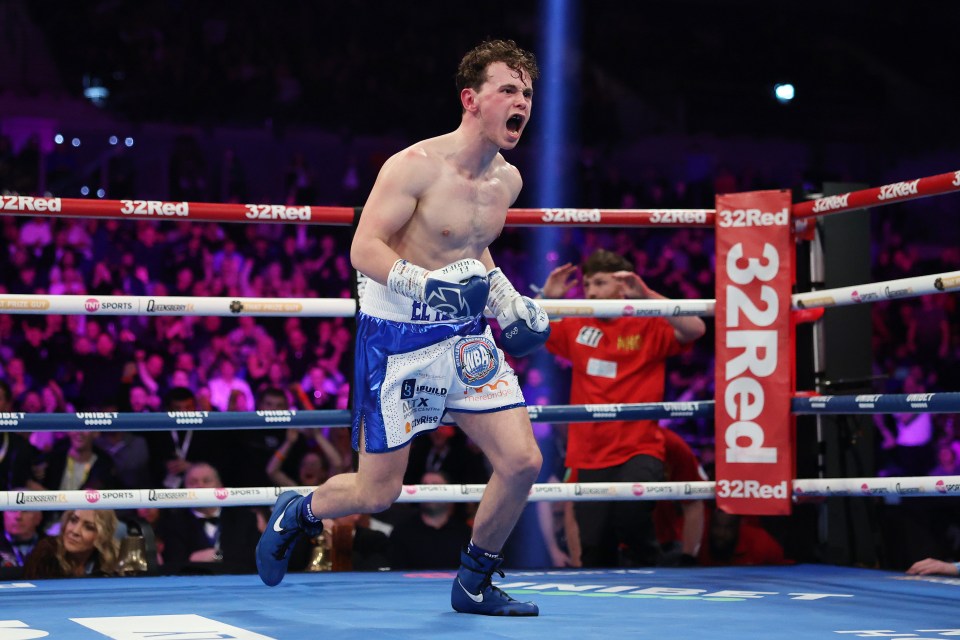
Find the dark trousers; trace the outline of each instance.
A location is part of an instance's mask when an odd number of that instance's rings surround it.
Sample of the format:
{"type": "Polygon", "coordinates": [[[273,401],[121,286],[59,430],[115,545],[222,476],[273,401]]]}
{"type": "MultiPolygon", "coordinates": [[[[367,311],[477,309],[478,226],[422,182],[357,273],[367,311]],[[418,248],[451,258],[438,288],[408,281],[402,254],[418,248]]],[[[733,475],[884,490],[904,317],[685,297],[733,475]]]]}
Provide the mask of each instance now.
{"type": "MultiPolygon", "coordinates": [[[[597,501],[593,502],[577,502],[574,506],[575,517],[579,528],[582,551],[582,562],[584,567],[651,566],[657,564],[661,557],[661,551],[656,538],[652,515],[655,503],[651,501],[597,501]]],[[[581,483],[604,482],[659,482],[664,480],[664,466],[662,460],[646,455],[638,455],[619,465],[601,469],[579,469],[578,479],[581,483]]]]}

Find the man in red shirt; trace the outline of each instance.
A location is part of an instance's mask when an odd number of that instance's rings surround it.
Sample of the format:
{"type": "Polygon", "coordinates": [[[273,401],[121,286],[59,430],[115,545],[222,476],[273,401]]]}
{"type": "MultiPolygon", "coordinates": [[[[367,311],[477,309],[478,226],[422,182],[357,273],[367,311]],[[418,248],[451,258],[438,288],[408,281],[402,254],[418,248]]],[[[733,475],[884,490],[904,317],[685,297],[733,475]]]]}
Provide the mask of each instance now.
{"type": "Polygon", "coordinates": [[[758,516],[742,516],[726,513],[717,507],[710,516],[704,543],[701,548],[698,563],[702,566],[720,566],[729,565],[740,566],[777,565],[792,564],[791,560],[787,559],[779,542],[759,524],[758,516]]]}
{"type": "MultiPolygon", "coordinates": [[[[681,501],[656,501],[653,516],[658,540],[665,554],[663,565],[694,566],[696,562],[704,532],[705,513],[704,500],[683,500],[681,501]]],[[[662,433],[665,439],[665,480],[669,482],[700,482],[709,480],[692,449],[679,434],[668,428],[662,428],[662,433]]]]}
{"type": "MultiPolygon", "coordinates": [[[[666,358],[680,353],[706,332],[704,322],[697,317],[677,316],[667,318],[633,317],[610,318],[567,318],[551,323],[552,333],[546,345],[548,350],[572,363],[571,404],[594,404],[656,402],[663,399],[666,358]]],[[[664,480],[665,437],[655,421],[618,421],[569,424],[566,467],[578,470],[579,482],[655,482],[664,480]]],[[[606,502],[580,502],[574,506],[583,550],[583,566],[651,565],[659,562],[660,554],[652,519],[652,501],[606,502]]],[[[582,265],[584,295],[588,299],[665,299],[648,287],[625,258],[605,250],[597,250],[582,265]]],[[[544,298],[563,298],[577,283],[577,266],[566,264],[551,271],[543,288],[544,298]]]]}

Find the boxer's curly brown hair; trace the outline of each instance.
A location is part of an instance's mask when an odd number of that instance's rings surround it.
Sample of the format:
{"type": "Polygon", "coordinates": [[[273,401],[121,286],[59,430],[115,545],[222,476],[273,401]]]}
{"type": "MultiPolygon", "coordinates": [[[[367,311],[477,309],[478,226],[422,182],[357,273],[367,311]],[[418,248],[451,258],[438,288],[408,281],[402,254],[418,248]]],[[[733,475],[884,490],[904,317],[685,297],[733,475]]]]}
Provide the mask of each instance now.
{"type": "Polygon", "coordinates": [[[539,78],[539,70],[535,55],[521,48],[512,40],[498,40],[486,40],[464,55],[459,65],[456,76],[456,85],[458,93],[467,88],[479,90],[487,78],[487,68],[491,63],[502,62],[512,70],[518,73],[521,80],[526,73],[531,82],[539,78]]]}

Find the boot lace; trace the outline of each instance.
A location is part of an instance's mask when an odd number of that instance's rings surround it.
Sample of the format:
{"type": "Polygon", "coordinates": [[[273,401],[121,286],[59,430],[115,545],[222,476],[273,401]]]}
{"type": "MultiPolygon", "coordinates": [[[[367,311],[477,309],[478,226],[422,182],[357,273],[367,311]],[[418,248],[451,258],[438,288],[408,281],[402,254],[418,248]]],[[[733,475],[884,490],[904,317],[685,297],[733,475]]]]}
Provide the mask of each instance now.
{"type": "Polygon", "coordinates": [[[496,569],[486,574],[480,585],[480,592],[482,592],[488,588],[498,596],[508,601],[516,601],[505,592],[496,586],[492,584],[492,577],[495,572],[500,578],[505,578],[505,574],[501,569],[496,569]]]}

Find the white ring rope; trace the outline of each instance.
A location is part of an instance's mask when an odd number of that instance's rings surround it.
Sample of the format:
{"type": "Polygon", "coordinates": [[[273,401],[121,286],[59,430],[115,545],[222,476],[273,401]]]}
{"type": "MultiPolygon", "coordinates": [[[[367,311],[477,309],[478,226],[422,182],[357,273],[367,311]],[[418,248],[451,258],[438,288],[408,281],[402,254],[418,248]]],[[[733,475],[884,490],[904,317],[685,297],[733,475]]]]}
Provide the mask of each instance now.
{"type": "Polygon", "coordinates": [[[816,308],[851,305],[901,298],[913,298],[925,295],[945,293],[960,288],[960,271],[948,272],[859,285],[794,294],[792,298],[794,308],[816,308]]]}
{"type": "MultiPolygon", "coordinates": [[[[235,316],[246,315],[266,317],[294,316],[309,317],[354,317],[357,309],[356,300],[345,298],[271,298],[65,295],[1,294],[0,299],[0,313],[17,314],[39,314],[137,316],[163,315],[172,316],[235,316]]],[[[796,294],[792,296],[793,309],[830,307],[873,302],[886,299],[905,298],[956,291],[960,288],[960,271],[941,273],[796,294]]],[[[543,299],[538,301],[552,318],[575,317],[596,317],[600,318],[631,317],[713,316],[715,311],[715,299],[663,300],[636,300],[543,299]]]]}
{"type": "Polygon", "coordinates": [[[135,316],[163,315],[170,316],[237,316],[242,315],[265,316],[350,317],[356,314],[356,300],[347,298],[271,298],[215,297],[124,296],[71,295],[0,295],[0,312],[14,314],[41,314],[135,316]]]}
{"type": "MultiPolygon", "coordinates": [[[[305,496],[314,490],[314,486],[268,487],[96,490],[56,491],[0,491],[0,511],[13,510],[57,511],[71,509],[197,508],[203,507],[271,506],[282,491],[294,490],[305,496]]],[[[544,483],[532,485],[528,501],[642,501],[711,499],[715,497],[716,482],[624,483],[544,483]]],[[[960,476],[915,477],[797,479],[792,482],[794,498],[835,496],[858,497],[896,496],[911,497],[960,496],[960,476]]],[[[481,484],[463,485],[404,485],[397,503],[444,502],[479,502],[487,485],[481,484]]],[[[728,494],[760,492],[762,487],[745,486],[737,481],[721,481],[721,490],[728,494]]]]}
{"type": "Polygon", "coordinates": [[[538,299],[537,303],[546,311],[551,318],[576,317],[587,317],[606,318],[631,317],[714,316],[715,300],[709,299],[657,300],[637,300],[557,299],[538,299]]]}

